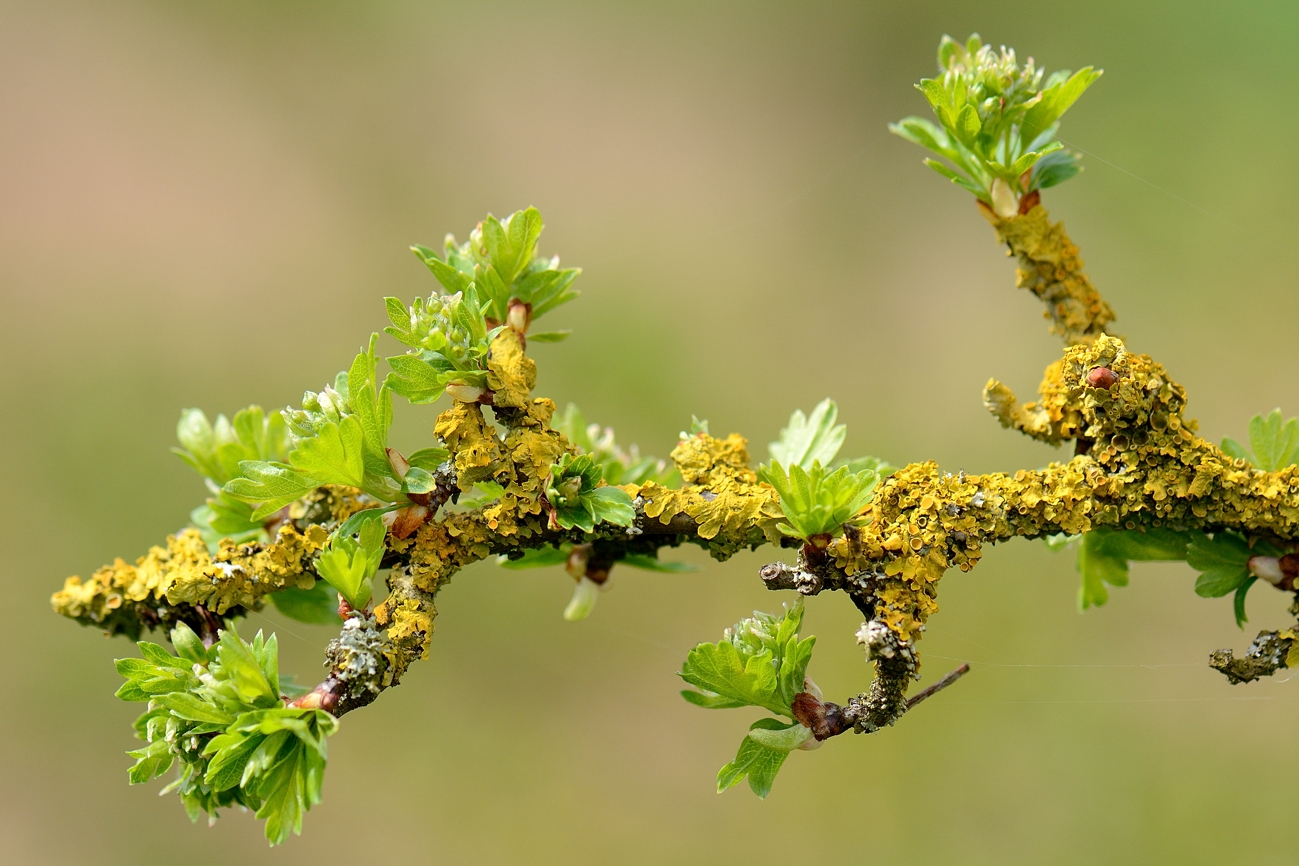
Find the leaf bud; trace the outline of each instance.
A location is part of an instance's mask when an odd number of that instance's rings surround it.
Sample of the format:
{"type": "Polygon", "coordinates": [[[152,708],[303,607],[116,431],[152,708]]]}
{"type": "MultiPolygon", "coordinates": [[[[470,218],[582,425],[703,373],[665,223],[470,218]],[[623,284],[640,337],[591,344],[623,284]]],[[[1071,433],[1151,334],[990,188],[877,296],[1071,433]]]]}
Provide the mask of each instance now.
{"type": "Polygon", "coordinates": [[[1108,390],[1112,388],[1118,381],[1117,375],[1107,367],[1101,367],[1093,368],[1087,375],[1086,382],[1090,387],[1099,389],[1108,390]]]}
{"type": "Polygon", "coordinates": [[[598,597],[599,585],[584,575],[577,583],[573,596],[563,614],[565,621],[578,621],[586,618],[592,611],[598,597]]]}
{"type": "Polygon", "coordinates": [[[994,211],[1001,219],[1010,219],[1016,216],[1019,210],[1019,199],[1009,184],[1003,179],[999,177],[993,180],[990,192],[994,211]]]}
{"type": "Polygon", "coordinates": [[[531,312],[531,305],[515,300],[510,301],[506,319],[507,326],[521,334],[525,334],[530,324],[531,312]]]}
{"type": "Polygon", "coordinates": [[[486,392],[483,388],[462,383],[454,383],[446,385],[446,393],[452,397],[452,399],[461,402],[470,403],[479,402],[486,392]]]}
{"type": "Polygon", "coordinates": [[[409,462],[396,449],[390,448],[385,449],[389,463],[397,478],[404,479],[410,468],[409,462]]]}

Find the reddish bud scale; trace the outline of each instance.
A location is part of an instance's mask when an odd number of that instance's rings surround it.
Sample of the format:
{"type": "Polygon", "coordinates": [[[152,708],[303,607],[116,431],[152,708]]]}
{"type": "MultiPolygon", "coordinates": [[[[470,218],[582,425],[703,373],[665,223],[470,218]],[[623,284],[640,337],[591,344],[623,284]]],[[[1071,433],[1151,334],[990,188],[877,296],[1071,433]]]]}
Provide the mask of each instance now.
{"type": "Polygon", "coordinates": [[[1086,380],[1088,385],[1094,388],[1108,390],[1112,388],[1118,381],[1118,377],[1113,371],[1106,367],[1098,367],[1091,370],[1087,375],[1086,380]]]}

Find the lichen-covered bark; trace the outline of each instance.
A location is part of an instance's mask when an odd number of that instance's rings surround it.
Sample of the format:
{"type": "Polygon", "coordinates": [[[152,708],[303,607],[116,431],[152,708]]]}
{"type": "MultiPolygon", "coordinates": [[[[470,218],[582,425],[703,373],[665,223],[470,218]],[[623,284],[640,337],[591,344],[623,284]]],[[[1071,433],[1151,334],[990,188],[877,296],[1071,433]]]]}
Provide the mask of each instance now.
{"type": "MultiPolygon", "coordinates": [[[[937,583],[952,567],[966,572],[977,564],[986,545],[1009,539],[1085,532],[1097,527],[1228,529],[1286,544],[1299,538],[1299,467],[1262,473],[1196,435],[1196,422],[1183,416],[1187,396],[1161,365],[1105,332],[1114,315],[1082,272],[1076,247],[1035,201],[1010,221],[992,218],[998,236],[1020,260],[1019,282],[1044,300],[1053,329],[1066,343],[1064,354],[1047,368],[1038,401],[1021,406],[1008,388],[993,379],[984,392],[989,409],[1003,424],[1052,444],[1074,441],[1074,457],[1037,470],[977,475],[943,472],[932,462],[911,463],[884,480],[858,523],[824,548],[806,545],[795,565],[772,563],[761,573],[768,586],[813,595],[826,590],[845,591],[867,618],[860,637],[877,672],[872,686],[843,706],[806,699],[808,711],[829,735],[845,730],[874,731],[895,721],[908,707],[906,691],[918,672],[917,642],[938,605],[937,583]]],[[[548,468],[573,446],[550,425],[555,403],[531,395],[536,370],[519,335],[507,328],[494,341],[488,361],[493,423],[479,403],[456,402],[438,417],[434,430],[451,454],[447,471],[461,491],[488,480],[501,484],[505,495],[480,509],[445,511],[389,545],[389,596],[368,616],[360,612],[329,651],[330,675],[307,700],[339,714],[364,705],[400,679],[411,663],[429,653],[439,590],[462,568],[487,557],[569,542],[591,546],[591,562],[605,571],[622,556],[693,542],[723,560],[744,548],[789,544],[776,527],[782,515],[775,491],[756,477],[743,437],[696,434],[683,438],[671,455],[684,481],[678,489],[651,482],[626,488],[637,506],[637,524],[627,529],[600,524],[592,534],[551,528],[544,498],[548,468]]],[[[138,634],[141,629],[209,611],[228,616],[259,606],[270,591],[313,583],[312,561],[330,529],[363,504],[354,494],[324,489],[280,527],[275,544],[224,545],[212,558],[194,531],[180,533],[130,566],[119,560],[85,581],[71,577],[52,601],[58,612],[108,630],[138,634]]],[[[1287,663],[1295,634],[1285,631],[1264,640],[1244,660],[1216,655],[1214,664],[1238,681],[1287,663]]]]}
{"type": "Polygon", "coordinates": [[[1060,336],[1069,345],[1092,342],[1107,331],[1108,324],[1114,320],[1114,313],[1084,273],[1078,249],[1065,233],[1062,223],[1051,224],[1046,211],[1039,203],[1039,195],[1035,191],[1021,202],[1021,215],[1009,220],[999,219],[986,205],[979,208],[997,231],[998,237],[1018,260],[1017,285],[1033,292],[1046,306],[1045,316],[1051,321],[1051,332],[1060,336]]]}

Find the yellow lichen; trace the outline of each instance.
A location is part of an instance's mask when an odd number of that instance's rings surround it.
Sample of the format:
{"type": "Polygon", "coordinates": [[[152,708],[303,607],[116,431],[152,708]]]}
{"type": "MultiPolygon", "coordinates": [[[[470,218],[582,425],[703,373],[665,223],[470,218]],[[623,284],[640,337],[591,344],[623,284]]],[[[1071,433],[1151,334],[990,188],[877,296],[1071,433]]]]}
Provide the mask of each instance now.
{"type": "Polygon", "coordinates": [[[676,515],[685,515],[696,522],[698,536],[707,541],[710,553],[723,560],[743,548],[779,542],[781,534],[776,527],[782,516],[775,491],[768,485],[758,481],[756,473],[749,465],[746,440],[733,433],[723,441],[701,433],[682,439],[670,455],[684,480],[682,488],[668,488],[654,482],[627,488],[631,495],[640,497],[645,515],[668,525],[676,515]]]}
{"type": "Polygon", "coordinates": [[[519,333],[508,327],[501,330],[492,342],[487,355],[487,385],[493,392],[493,405],[503,407],[522,407],[526,405],[536,381],[536,363],[526,356],[519,333]]]}
{"type": "Polygon", "coordinates": [[[165,547],[155,546],[131,565],[120,559],[94,573],[88,582],[72,576],[50,601],[57,612],[83,622],[99,624],[111,631],[139,632],[142,617],[147,622],[157,618],[157,608],[184,604],[201,605],[220,616],[237,607],[256,609],[267,594],[289,586],[310,588],[316,579],[308,569],[309,559],[321,548],[327,536],[324,530],[314,525],[303,535],[291,525],[283,525],[274,544],[235,544],[227,539],[213,558],[197,529],[188,529],[168,538],[165,547]]]}
{"type": "Polygon", "coordinates": [[[1061,223],[1050,224],[1046,210],[1038,204],[1027,213],[1007,220],[993,220],[999,239],[1008,245],[1011,253],[1018,257],[1017,286],[1030,290],[1047,305],[1045,316],[1052,321],[1051,332],[1059,335],[1070,345],[1090,342],[1105,332],[1107,325],[1114,320],[1114,313],[1084,273],[1078,249],[1069,239],[1061,223]]]}

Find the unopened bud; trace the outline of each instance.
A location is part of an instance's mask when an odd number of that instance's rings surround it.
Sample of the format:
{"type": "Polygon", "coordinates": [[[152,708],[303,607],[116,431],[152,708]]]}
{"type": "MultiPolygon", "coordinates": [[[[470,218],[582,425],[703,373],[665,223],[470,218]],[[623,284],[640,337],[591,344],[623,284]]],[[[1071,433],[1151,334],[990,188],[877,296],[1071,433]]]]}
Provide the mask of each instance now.
{"type": "Polygon", "coordinates": [[[506,320],[507,326],[521,334],[525,334],[530,324],[531,311],[530,305],[517,301],[511,301],[508,308],[506,320]]]}
{"type": "Polygon", "coordinates": [[[1112,388],[1118,381],[1117,375],[1107,367],[1101,367],[1093,368],[1087,375],[1086,380],[1088,385],[1093,388],[1108,390],[1112,388]]]}
{"type": "Polygon", "coordinates": [[[590,544],[580,544],[573,547],[565,564],[565,569],[570,576],[579,581],[585,577],[591,549],[590,544]]]}
{"type": "Polygon", "coordinates": [[[410,464],[396,449],[390,448],[385,448],[389,463],[394,472],[399,479],[404,479],[410,468],[410,464]]]}
{"type": "Polygon", "coordinates": [[[486,392],[484,388],[461,383],[453,383],[446,386],[446,393],[451,396],[453,400],[460,402],[471,403],[479,402],[486,392]]]}
{"type": "Polygon", "coordinates": [[[1009,184],[1003,178],[995,178],[991,186],[991,196],[993,209],[998,216],[1003,219],[1010,219],[1018,215],[1019,205],[1019,199],[1009,184]]]}
{"type": "Polygon", "coordinates": [[[1280,567],[1280,561],[1277,557],[1261,556],[1253,556],[1248,560],[1247,567],[1251,574],[1266,581],[1274,586],[1280,586],[1285,576],[1280,567]]]}
{"type": "Polygon", "coordinates": [[[565,621],[577,621],[585,619],[590,614],[594,607],[599,594],[599,585],[583,575],[577,583],[571,600],[563,614],[565,621]]]}

